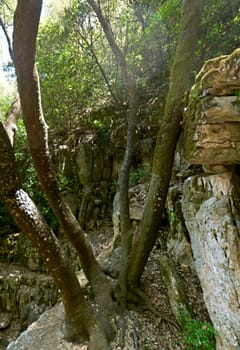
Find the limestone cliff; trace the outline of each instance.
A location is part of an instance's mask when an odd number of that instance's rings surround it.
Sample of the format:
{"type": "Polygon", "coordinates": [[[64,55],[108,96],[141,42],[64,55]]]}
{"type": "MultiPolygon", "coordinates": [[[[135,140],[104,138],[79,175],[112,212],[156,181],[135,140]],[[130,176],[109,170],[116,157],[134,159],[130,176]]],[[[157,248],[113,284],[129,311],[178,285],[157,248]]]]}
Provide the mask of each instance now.
{"type": "Polygon", "coordinates": [[[184,123],[185,156],[188,163],[202,165],[205,173],[188,178],[184,184],[182,207],[186,226],[189,232],[196,269],[202,286],[205,301],[210,317],[217,332],[217,350],[240,350],[240,344],[240,204],[239,200],[240,182],[239,178],[234,172],[235,164],[240,163],[240,48],[228,56],[222,56],[206,62],[199,74],[197,75],[195,84],[190,93],[189,102],[186,108],[184,123]]]}

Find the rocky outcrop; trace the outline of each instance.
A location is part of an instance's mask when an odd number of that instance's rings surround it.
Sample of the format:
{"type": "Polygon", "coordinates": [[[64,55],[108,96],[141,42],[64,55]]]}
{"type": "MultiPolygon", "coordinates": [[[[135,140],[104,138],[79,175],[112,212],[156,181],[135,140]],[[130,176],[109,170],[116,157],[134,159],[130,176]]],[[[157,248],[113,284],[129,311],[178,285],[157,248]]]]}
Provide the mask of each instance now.
{"type": "Polygon", "coordinates": [[[10,341],[18,336],[20,332],[27,328],[32,322],[36,321],[42,312],[56,304],[59,298],[59,293],[51,277],[45,273],[33,272],[18,265],[14,265],[0,264],[0,349],[6,349],[6,346],[10,341]]]}
{"type": "Polygon", "coordinates": [[[222,56],[206,62],[202,69],[196,78],[196,82],[190,93],[189,99],[189,103],[186,109],[184,120],[184,138],[185,156],[190,164],[199,164],[206,166],[206,170],[216,172],[223,171],[222,167],[216,167],[219,165],[230,165],[240,162],[240,49],[238,49],[228,56],[222,56]],[[211,170],[210,166],[214,166],[211,170]]]}
{"type": "Polygon", "coordinates": [[[173,261],[165,255],[160,256],[160,268],[163,281],[167,289],[168,296],[170,305],[173,313],[176,319],[178,319],[180,310],[189,311],[190,307],[188,302],[188,298],[184,282],[177,270],[177,269],[173,261]]]}
{"type": "Polygon", "coordinates": [[[205,301],[210,317],[217,332],[217,350],[240,350],[240,344],[240,208],[240,180],[234,173],[234,165],[240,162],[240,103],[239,99],[240,87],[240,48],[228,56],[223,56],[207,62],[198,75],[190,94],[190,100],[185,113],[184,122],[185,158],[191,164],[201,164],[205,173],[188,178],[184,183],[183,194],[183,212],[186,226],[190,236],[192,249],[195,261],[195,265],[202,287],[205,301]]]}
{"type": "Polygon", "coordinates": [[[29,239],[28,239],[21,233],[12,233],[6,237],[2,237],[1,241],[0,252],[0,263],[10,263],[16,266],[26,267],[29,271],[40,272],[46,272],[47,270],[35,248],[33,247],[29,239]]]}
{"type": "MultiPolygon", "coordinates": [[[[139,184],[129,189],[130,213],[130,219],[132,220],[133,224],[138,225],[140,222],[142,217],[144,205],[147,193],[148,184],[139,184]]],[[[114,245],[117,246],[119,245],[120,241],[121,234],[120,229],[120,195],[118,191],[115,195],[113,203],[113,212],[112,217],[114,233],[114,245]]]]}
{"type": "Polygon", "coordinates": [[[194,254],[195,264],[203,291],[205,301],[210,317],[217,332],[217,350],[239,350],[240,346],[240,235],[239,196],[240,184],[239,179],[231,173],[225,173],[217,175],[205,175],[193,177],[186,180],[184,186],[184,192],[183,209],[186,225],[191,238],[192,249],[194,254]]]}
{"type": "MultiPolygon", "coordinates": [[[[1,239],[0,250],[0,343],[0,350],[5,349],[9,341],[15,337],[30,324],[38,318],[43,311],[56,304],[59,298],[59,292],[52,278],[48,275],[47,270],[38,253],[29,240],[22,233],[15,233],[1,239]],[[6,326],[6,319],[4,315],[6,315],[9,322],[6,326]]],[[[61,241],[67,256],[69,256],[76,270],[80,268],[79,260],[76,253],[67,240],[61,237],[61,241]]]]}
{"type": "Polygon", "coordinates": [[[52,278],[46,274],[41,274],[29,271],[21,267],[1,265],[0,274],[0,302],[1,308],[7,311],[12,313],[16,318],[20,316],[22,311],[25,306],[33,301],[37,304],[45,306],[45,307],[54,305],[58,299],[59,295],[56,287],[54,283],[52,278]]]}
{"type": "Polygon", "coordinates": [[[35,322],[24,332],[14,341],[8,345],[7,350],[34,350],[38,350],[61,349],[67,349],[71,350],[75,349],[74,344],[66,342],[64,339],[63,331],[62,331],[64,320],[64,312],[61,303],[50,310],[47,311],[41,316],[37,322],[35,322]]]}
{"type": "MultiPolygon", "coordinates": [[[[112,135],[110,130],[105,131],[99,129],[82,132],[68,138],[63,145],[56,150],[57,155],[56,160],[60,172],[65,186],[67,187],[65,191],[65,196],[80,224],[85,230],[91,230],[95,227],[99,227],[105,214],[106,204],[112,199],[113,191],[113,182],[117,180],[119,171],[124,154],[125,138],[117,134],[112,135]],[[75,193],[69,191],[72,186],[71,182],[75,182],[76,186],[75,193]]],[[[151,127],[147,128],[141,126],[137,132],[143,134],[143,138],[139,140],[137,149],[136,162],[132,167],[138,169],[151,162],[155,143],[155,137],[151,127]]]]}
{"type": "Polygon", "coordinates": [[[173,261],[184,269],[188,269],[190,268],[192,272],[195,272],[195,268],[192,255],[191,245],[189,237],[188,232],[185,226],[184,219],[182,211],[182,188],[178,185],[174,185],[169,188],[168,193],[166,206],[169,225],[169,233],[167,239],[167,250],[169,255],[173,261]]]}

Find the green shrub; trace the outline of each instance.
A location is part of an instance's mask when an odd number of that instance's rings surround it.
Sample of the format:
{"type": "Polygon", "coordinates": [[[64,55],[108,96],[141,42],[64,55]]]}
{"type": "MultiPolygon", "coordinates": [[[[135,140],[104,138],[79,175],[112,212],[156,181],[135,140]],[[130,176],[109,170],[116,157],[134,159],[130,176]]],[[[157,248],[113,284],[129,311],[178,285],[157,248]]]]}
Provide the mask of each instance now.
{"type": "Polygon", "coordinates": [[[216,346],[215,341],[215,336],[216,332],[211,323],[207,322],[203,322],[193,318],[192,317],[189,312],[181,310],[180,309],[178,321],[182,328],[182,332],[184,336],[184,341],[186,346],[186,350],[215,350],[216,346]]]}
{"type": "Polygon", "coordinates": [[[143,183],[144,183],[150,180],[151,172],[151,167],[149,163],[144,163],[143,166],[138,168],[130,173],[129,180],[129,186],[132,187],[138,184],[143,183]]]}

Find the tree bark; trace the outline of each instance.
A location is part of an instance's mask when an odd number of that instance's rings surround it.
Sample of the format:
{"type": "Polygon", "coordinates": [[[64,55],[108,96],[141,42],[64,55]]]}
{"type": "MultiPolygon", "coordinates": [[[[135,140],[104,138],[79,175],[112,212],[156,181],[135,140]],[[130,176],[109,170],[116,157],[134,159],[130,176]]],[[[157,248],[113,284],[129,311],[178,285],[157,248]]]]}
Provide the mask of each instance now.
{"type": "MultiPolygon", "coordinates": [[[[112,335],[110,323],[109,319],[114,309],[111,286],[96,259],[91,246],[79,224],[63,197],[59,189],[54,168],[49,150],[48,141],[48,132],[42,109],[40,92],[39,79],[35,63],[36,41],[41,10],[42,0],[19,0],[15,11],[13,45],[18,86],[29,146],[41,186],[48,199],[51,206],[58,220],[67,236],[74,246],[78,253],[84,271],[93,288],[95,302],[98,304],[98,314],[101,318],[92,312],[88,312],[87,309],[83,313],[86,317],[81,316],[76,308],[76,313],[77,317],[83,317],[83,323],[88,332],[90,339],[90,343],[89,348],[102,349],[103,343],[107,350],[107,337],[112,335]],[[96,340],[95,333],[99,334],[98,341],[96,340]],[[105,323],[105,329],[101,326],[105,323]],[[95,345],[91,345],[93,341],[95,345]]],[[[64,287],[69,289],[70,283],[64,287]]],[[[73,300],[78,298],[75,293],[73,300]]],[[[68,314],[66,316],[68,320],[68,314]]]]}
{"type": "Polygon", "coordinates": [[[204,0],[183,0],[182,4],[180,36],[176,51],[174,62],[171,69],[169,89],[164,113],[164,117],[159,130],[154,154],[150,186],[139,231],[133,250],[131,260],[128,276],[129,286],[133,289],[138,286],[149,255],[156,240],[156,237],[161,224],[161,220],[165,205],[172,169],[176,145],[180,133],[183,111],[183,99],[185,91],[189,90],[190,82],[190,76],[192,61],[193,63],[195,45],[199,36],[199,30],[200,18],[203,7],[204,0]]]}
{"type": "Polygon", "coordinates": [[[121,290],[123,304],[125,304],[127,293],[127,274],[129,262],[129,258],[131,247],[133,234],[129,210],[129,198],[128,194],[129,184],[129,176],[136,149],[137,141],[137,134],[136,132],[139,121],[138,112],[138,96],[137,92],[136,79],[127,62],[124,54],[116,42],[109,20],[104,16],[101,9],[94,0],[87,0],[90,6],[92,7],[96,14],[102,27],[110,46],[118,61],[122,71],[122,74],[125,80],[127,88],[129,108],[127,142],[123,161],[120,169],[119,178],[120,202],[120,215],[121,237],[121,243],[122,249],[120,266],[119,283],[121,290]]]}
{"type": "Polygon", "coordinates": [[[103,302],[105,299],[105,306],[106,310],[112,306],[111,289],[103,272],[95,257],[91,246],[73,213],[64,199],[59,189],[54,168],[49,150],[48,141],[48,128],[45,121],[42,109],[38,74],[35,63],[36,39],[41,8],[41,1],[19,0],[15,14],[13,45],[18,85],[22,108],[29,146],[40,184],[55,214],[65,233],[75,248],[78,253],[82,267],[88,279],[92,285],[95,296],[103,302]]]}
{"type": "Polygon", "coordinates": [[[68,339],[87,338],[88,334],[85,319],[82,315],[93,315],[89,311],[89,307],[86,302],[75,273],[70,263],[66,258],[60,245],[57,239],[26,192],[22,189],[18,178],[13,151],[11,144],[3,124],[0,121],[0,171],[1,175],[0,180],[0,197],[4,202],[15,221],[18,226],[32,242],[42,257],[61,292],[62,301],[65,309],[66,321],[66,336],[68,339]]]}
{"type": "Polygon", "coordinates": [[[29,196],[21,187],[17,174],[17,170],[12,147],[9,138],[1,121],[0,123],[0,171],[1,175],[0,180],[0,198],[5,204],[18,226],[31,241],[41,256],[60,291],[65,313],[65,328],[64,332],[67,340],[80,342],[84,340],[89,340],[89,349],[95,350],[110,349],[108,344],[111,328],[106,330],[102,320],[92,307],[86,300],[72,265],[66,257],[56,237],[29,196]]]}

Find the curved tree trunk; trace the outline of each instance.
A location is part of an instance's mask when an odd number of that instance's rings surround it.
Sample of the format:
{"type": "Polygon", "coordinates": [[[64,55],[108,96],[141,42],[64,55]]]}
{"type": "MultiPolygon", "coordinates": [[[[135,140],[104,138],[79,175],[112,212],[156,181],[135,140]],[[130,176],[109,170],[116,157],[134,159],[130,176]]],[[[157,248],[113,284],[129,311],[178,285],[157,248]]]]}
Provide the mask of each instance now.
{"type": "Polygon", "coordinates": [[[67,205],[64,201],[59,190],[54,167],[51,160],[48,143],[48,128],[45,121],[42,109],[38,73],[35,64],[36,39],[41,8],[41,1],[32,1],[30,0],[24,1],[19,0],[15,14],[14,29],[14,39],[13,44],[18,85],[21,100],[25,126],[27,132],[28,142],[40,183],[56,215],[64,230],[74,243],[75,247],[80,253],[81,262],[88,278],[94,277],[94,272],[91,270],[94,265],[94,270],[98,271],[99,267],[93,254],[91,247],[86,239],[82,230],[78,228],[78,224],[67,205]],[[84,257],[81,256],[84,250],[84,257]]]}
{"type": "Polygon", "coordinates": [[[180,36],[176,51],[174,62],[171,70],[169,90],[165,107],[164,116],[162,123],[159,130],[155,149],[152,170],[149,192],[147,198],[137,240],[133,248],[128,278],[129,286],[133,289],[139,285],[140,279],[148,258],[156,239],[157,233],[160,227],[162,215],[165,207],[166,198],[170,181],[175,150],[180,131],[183,112],[183,99],[185,91],[189,89],[190,79],[191,65],[193,61],[195,45],[199,36],[199,29],[200,17],[203,7],[204,0],[183,0],[182,7],[180,36]]]}
{"type": "Polygon", "coordinates": [[[93,315],[89,311],[77,278],[72,266],[66,258],[54,234],[43,218],[38,210],[26,192],[22,189],[17,176],[17,171],[13,151],[8,136],[2,123],[0,123],[0,171],[1,175],[0,180],[0,197],[4,202],[19,227],[31,241],[43,259],[61,292],[61,295],[65,310],[66,320],[66,338],[71,339],[78,337],[87,339],[88,333],[83,315],[93,315]]]}
{"type": "Polygon", "coordinates": [[[112,311],[113,305],[111,295],[111,287],[95,257],[91,246],[73,213],[64,199],[59,189],[49,150],[48,141],[48,128],[45,121],[42,109],[38,74],[35,63],[36,39],[41,8],[41,1],[19,0],[15,14],[13,46],[18,85],[24,119],[24,123],[27,131],[28,143],[41,186],[54,212],[66,235],[73,245],[78,253],[82,267],[88,279],[92,285],[96,298],[106,311],[110,309],[112,311]]]}
{"type": "Polygon", "coordinates": [[[0,180],[0,199],[3,200],[18,226],[31,241],[41,256],[60,291],[65,313],[65,335],[67,340],[72,341],[76,341],[89,340],[89,350],[96,350],[109,349],[108,340],[109,333],[104,328],[102,320],[92,307],[86,300],[72,265],[66,257],[55,235],[44,219],[27,193],[22,189],[18,179],[16,166],[12,147],[9,138],[1,121],[0,123],[0,171],[1,175],[0,180]]]}
{"type": "MultiPolygon", "coordinates": [[[[68,290],[71,289],[74,295],[66,298],[67,302],[75,307],[69,307],[69,310],[75,315],[69,315],[68,308],[65,308],[67,324],[71,326],[67,329],[71,339],[77,337],[79,333],[77,321],[82,318],[81,324],[90,338],[89,349],[108,349],[107,338],[112,336],[112,332],[110,318],[114,309],[114,304],[112,299],[111,286],[96,259],[91,246],[79,224],[63,197],[59,189],[54,168],[51,159],[48,143],[48,133],[47,127],[42,110],[39,80],[35,62],[36,40],[42,4],[42,0],[18,0],[14,21],[14,35],[13,46],[18,86],[28,141],[34,164],[42,188],[47,197],[52,208],[65,233],[77,251],[84,271],[93,288],[95,301],[98,305],[98,314],[95,314],[93,310],[89,311],[83,298],[81,297],[80,290],[76,291],[70,283],[66,283],[62,286],[61,291],[64,299],[64,293],[68,294],[68,290]],[[84,309],[80,309],[80,304],[84,309]]],[[[20,222],[22,228],[26,233],[30,231],[30,227],[24,225],[20,222]]],[[[16,200],[13,207],[17,209],[20,204],[16,200]]],[[[49,257],[43,256],[45,263],[48,264],[49,257]]],[[[49,270],[54,275],[55,271],[55,267],[49,270]]],[[[13,208],[12,213],[17,221],[16,214],[13,208]]],[[[43,249],[46,242],[41,242],[43,249]]],[[[41,247],[37,244],[36,248],[41,250],[41,247]]],[[[33,209],[33,205],[28,202],[29,206],[33,209]]],[[[55,249],[51,250],[53,256],[55,249]]],[[[27,225],[30,225],[26,219],[27,225]]],[[[14,203],[13,199],[10,203],[14,203]]],[[[72,278],[76,278],[73,274],[72,278]]]]}

